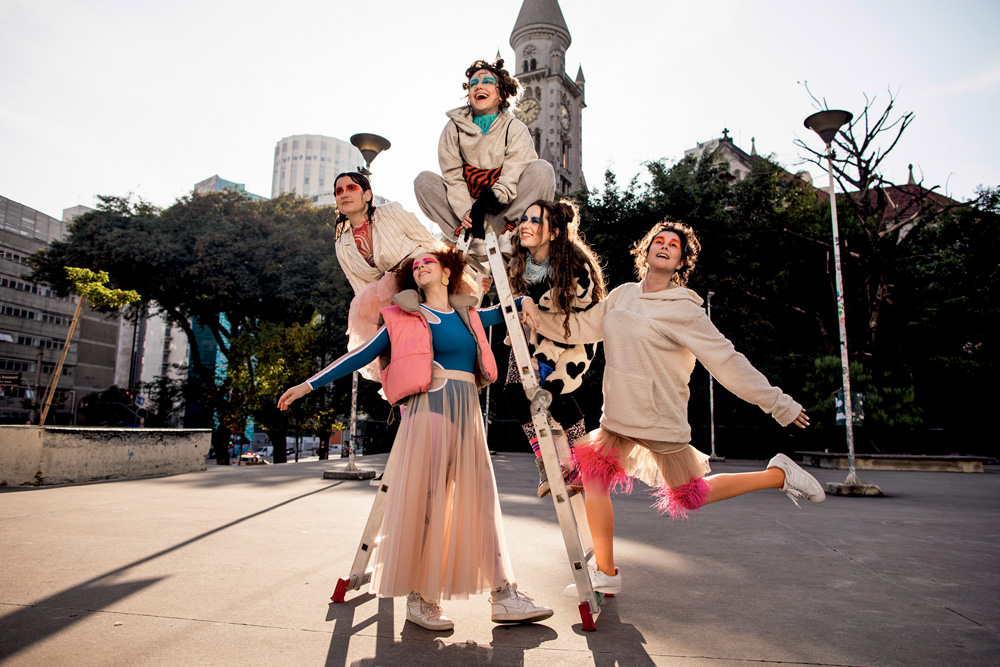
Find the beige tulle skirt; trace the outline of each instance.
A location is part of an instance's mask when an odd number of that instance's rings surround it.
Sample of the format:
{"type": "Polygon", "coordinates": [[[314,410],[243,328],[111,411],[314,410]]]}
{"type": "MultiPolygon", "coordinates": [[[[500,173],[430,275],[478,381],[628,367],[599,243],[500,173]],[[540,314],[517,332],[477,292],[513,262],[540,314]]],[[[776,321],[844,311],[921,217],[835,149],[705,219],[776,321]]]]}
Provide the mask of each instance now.
{"type": "Polygon", "coordinates": [[[575,447],[588,447],[605,456],[616,455],[626,474],[652,487],[667,487],[675,490],[710,473],[710,457],[688,444],[641,441],[600,428],[588,434],[575,447]]]}
{"type": "Polygon", "coordinates": [[[393,447],[393,461],[386,501],[386,508],[374,555],[373,589],[381,597],[403,596],[415,591],[428,600],[465,598],[514,581],[507,549],[494,474],[487,446],[473,374],[436,370],[431,391],[409,398],[393,447]]]}

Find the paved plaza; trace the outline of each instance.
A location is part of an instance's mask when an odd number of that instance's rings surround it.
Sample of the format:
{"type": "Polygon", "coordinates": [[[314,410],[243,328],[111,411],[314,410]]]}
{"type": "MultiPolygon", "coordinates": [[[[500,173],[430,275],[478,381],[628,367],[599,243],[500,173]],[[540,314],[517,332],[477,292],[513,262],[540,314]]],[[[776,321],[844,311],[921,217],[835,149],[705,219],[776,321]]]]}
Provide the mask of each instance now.
{"type": "MultiPolygon", "coordinates": [[[[337,579],[347,574],[376,490],[365,482],[322,479],[322,471],[345,466],[341,459],[254,467],[210,467],[203,472],[166,477],[47,488],[0,489],[0,664],[61,666],[318,665],[512,665],[733,667],[759,665],[916,666],[1000,665],[1000,468],[988,465],[986,474],[867,472],[861,478],[881,486],[886,498],[830,497],[822,506],[804,502],[800,511],[779,491],[761,492],[705,507],[693,520],[672,523],[655,515],[647,489],[639,484],[631,497],[616,497],[616,558],[625,579],[623,594],[605,601],[594,633],[583,633],[576,601],[561,594],[571,575],[551,501],[535,498],[537,475],[531,454],[498,454],[494,459],[511,556],[520,587],[556,612],[546,623],[528,626],[494,626],[486,596],[443,603],[456,628],[441,634],[406,623],[403,599],[378,599],[363,590],[349,593],[343,605],[329,602],[337,579]]],[[[729,461],[714,466],[716,473],[761,469],[763,461],[729,461]]],[[[823,482],[844,480],[844,471],[810,469],[823,482]]],[[[386,456],[360,457],[361,468],[382,469],[386,456]]]]}

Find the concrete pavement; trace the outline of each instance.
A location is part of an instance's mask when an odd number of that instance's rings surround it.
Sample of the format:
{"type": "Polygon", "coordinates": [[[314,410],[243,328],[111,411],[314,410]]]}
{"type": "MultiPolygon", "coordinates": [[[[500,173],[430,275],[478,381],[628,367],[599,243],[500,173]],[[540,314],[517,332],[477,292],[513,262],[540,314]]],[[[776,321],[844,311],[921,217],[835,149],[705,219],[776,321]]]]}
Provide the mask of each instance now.
{"type": "MultiPolygon", "coordinates": [[[[888,498],[829,498],[826,503],[797,509],[781,492],[765,491],[705,507],[694,520],[672,523],[656,515],[645,487],[616,500],[616,558],[624,576],[624,593],[605,602],[594,633],[581,632],[576,600],[561,595],[571,577],[551,501],[535,499],[536,473],[530,454],[500,454],[494,458],[511,555],[520,586],[557,613],[534,627],[492,625],[486,596],[443,603],[456,630],[435,634],[405,622],[403,600],[378,599],[363,591],[349,593],[343,605],[328,602],[338,577],[347,575],[375,490],[366,482],[321,479],[324,470],[345,465],[342,460],[253,467],[209,467],[208,471],[177,476],[48,488],[0,489],[0,665],[408,665],[558,665],[722,667],[771,664],[881,666],[1000,665],[1000,469],[987,466],[987,473],[864,472],[861,477],[882,487],[888,498]]],[[[730,461],[714,465],[715,473],[760,469],[764,462],[730,461]]],[[[843,480],[844,471],[809,469],[823,482],[843,480]]],[[[386,455],[359,458],[360,466],[381,469],[386,455]]]]}

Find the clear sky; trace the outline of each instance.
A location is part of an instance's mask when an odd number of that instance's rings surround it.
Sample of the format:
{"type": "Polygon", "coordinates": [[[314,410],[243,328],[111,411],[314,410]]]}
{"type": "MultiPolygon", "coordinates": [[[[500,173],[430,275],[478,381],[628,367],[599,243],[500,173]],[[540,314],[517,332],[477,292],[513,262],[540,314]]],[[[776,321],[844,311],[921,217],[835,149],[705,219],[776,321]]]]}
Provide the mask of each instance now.
{"type": "MultiPolygon", "coordinates": [[[[278,139],[295,134],[319,134],[347,139],[356,132],[374,132],[393,142],[372,164],[376,191],[417,212],[411,181],[421,169],[437,169],[436,146],[448,110],[461,104],[464,69],[475,59],[500,53],[512,61],[509,39],[522,0],[474,3],[445,0],[282,1],[186,0],[0,0],[0,194],[54,216],[73,204],[95,205],[95,194],[133,194],[165,207],[213,173],[244,184],[252,192],[270,196],[273,149],[278,139]]],[[[887,163],[886,176],[904,183],[911,162],[918,177],[959,199],[971,198],[978,184],[1000,186],[997,111],[1000,106],[1000,3],[987,1],[880,0],[821,3],[810,0],[618,0],[559,0],[573,40],[566,59],[570,77],[583,65],[588,109],[583,110],[583,168],[590,187],[600,186],[609,166],[623,182],[643,172],[642,163],[660,158],[677,159],[697,142],[719,137],[724,127],[747,152],[753,136],[759,151],[798,171],[795,138],[821,144],[801,123],[815,109],[801,81],[833,107],[860,113],[866,92],[880,108],[893,90],[899,111],[915,111],[916,119],[887,163]]],[[[818,185],[827,183],[817,168],[811,168],[818,185]]]]}

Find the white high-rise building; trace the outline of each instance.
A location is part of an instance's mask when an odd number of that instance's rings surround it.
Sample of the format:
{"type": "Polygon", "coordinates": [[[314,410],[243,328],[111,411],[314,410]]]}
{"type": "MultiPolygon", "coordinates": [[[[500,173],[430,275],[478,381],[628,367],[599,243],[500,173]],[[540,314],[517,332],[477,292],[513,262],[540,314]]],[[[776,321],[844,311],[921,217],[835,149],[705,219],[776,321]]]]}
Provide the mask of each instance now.
{"type": "Polygon", "coordinates": [[[365,164],[363,156],[357,148],[348,142],[336,138],[319,135],[296,135],[283,138],[277,143],[275,149],[271,196],[275,197],[282,193],[295,191],[300,196],[312,198],[325,193],[332,193],[335,178],[338,173],[356,170],[365,164]]]}

